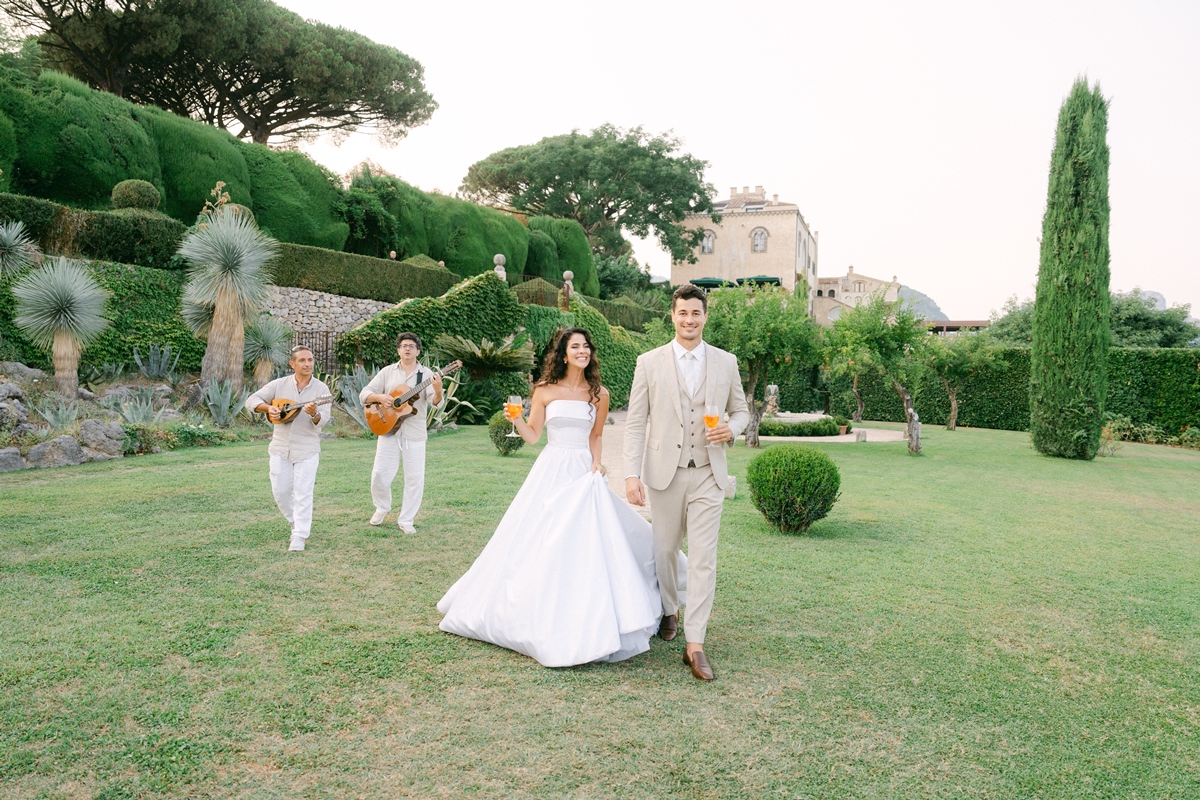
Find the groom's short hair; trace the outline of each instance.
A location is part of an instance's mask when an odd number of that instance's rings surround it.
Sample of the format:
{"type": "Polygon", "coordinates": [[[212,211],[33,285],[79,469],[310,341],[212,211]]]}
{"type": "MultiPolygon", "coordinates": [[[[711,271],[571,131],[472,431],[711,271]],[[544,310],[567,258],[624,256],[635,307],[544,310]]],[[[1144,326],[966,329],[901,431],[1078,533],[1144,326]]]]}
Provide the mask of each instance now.
{"type": "Polygon", "coordinates": [[[707,314],[707,294],[703,289],[691,283],[687,283],[680,286],[675,289],[672,295],[671,311],[674,311],[678,300],[699,299],[702,303],[702,307],[707,314]]]}

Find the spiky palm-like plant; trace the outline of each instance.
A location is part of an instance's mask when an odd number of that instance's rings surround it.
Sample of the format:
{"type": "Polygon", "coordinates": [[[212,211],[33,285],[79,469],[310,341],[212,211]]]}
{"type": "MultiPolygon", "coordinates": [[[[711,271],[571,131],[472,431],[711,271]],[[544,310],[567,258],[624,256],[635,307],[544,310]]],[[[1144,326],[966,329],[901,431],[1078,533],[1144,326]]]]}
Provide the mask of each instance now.
{"type": "Polygon", "coordinates": [[[104,303],[109,293],[98,285],[94,278],[77,263],[60,257],[40,268],[27,273],[14,284],[13,291],[17,301],[17,312],[13,321],[35,345],[51,349],[55,371],[55,389],[64,396],[73,396],[78,386],[78,364],[81,351],[108,327],[110,321],[103,316],[104,303]]]}
{"type": "Polygon", "coordinates": [[[269,381],[275,366],[286,364],[290,356],[290,346],[294,333],[275,317],[263,313],[245,329],[244,362],[252,365],[255,386],[261,387],[269,381]]]}
{"type": "Polygon", "coordinates": [[[463,337],[447,334],[439,334],[435,341],[435,349],[440,356],[448,360],[461,360],[464,366],[474,380],[499,372],[526,372],[534,368],[535,356],[532,347],[527,341],[514,346],[516,335],[510,336],[498,344],[486,339],[477,344],[463,337]]]}
{"type": "Polygon", "coordinates": [[[0,276],[24,271],[41,260],[41,251],[29,235],[23,222],[18,221],[0,223],[0,276]]]}
{"type": "Polygon", "coordinates": [[[235,392],[241,391],[244,359],[244,320],[247,313],[260,310],[268,295],[267,284],[271,278],[268,265],[278,252],[278,243],[260,231],[246,215],[217,211],[185,237],[178,251],[189,264],[189,276],[183,298],[185,306],[208,306],[214,310],[208,332],[208,344],[201,364],[201,382],[231,381],[235,392]]]}

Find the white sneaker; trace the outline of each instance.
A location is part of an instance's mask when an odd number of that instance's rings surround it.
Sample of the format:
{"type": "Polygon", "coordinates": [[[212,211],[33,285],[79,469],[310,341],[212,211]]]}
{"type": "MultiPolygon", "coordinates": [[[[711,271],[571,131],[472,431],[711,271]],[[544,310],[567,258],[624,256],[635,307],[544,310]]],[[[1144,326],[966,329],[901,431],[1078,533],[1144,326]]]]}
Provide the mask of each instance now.
{"type": "Polygon", "coordinates": [[[291,536],[290,542],[289,551],[305,551],[305,538],[300,536],[291,536]]]}
{"type": "Polygon", "coordinates": [[[412,525],[408,525],[403,523],[398,523],[398,526],[401,531],[406,534],[416,534],[416,529],[412,525]]]}
{"type": "Polygon", "coordinates": [[[381,510],[376,510],[372,517],[370,519],[370,524],[373,526],[380,526],[386,517],[386,512],[381,510]]]}

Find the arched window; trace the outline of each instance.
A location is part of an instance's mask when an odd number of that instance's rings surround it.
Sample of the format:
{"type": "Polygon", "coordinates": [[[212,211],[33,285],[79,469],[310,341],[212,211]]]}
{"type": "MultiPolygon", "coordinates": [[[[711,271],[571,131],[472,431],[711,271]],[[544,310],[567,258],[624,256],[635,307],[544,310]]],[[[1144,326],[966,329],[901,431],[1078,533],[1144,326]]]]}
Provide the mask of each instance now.
{"type": "Polygon", "coordinates": [[[836,296],[836,290],[832,289],[830,289],[828,293],[828,297],[833,298],[837,297],[836,296]]]}
{"type": "Polygon", "coordinates": [[[855,281],[854,286],[854,290],[857,292],[861,292],[865,291],[865,283],[862,281],[855,281]]]}
{"type": "Polygon", "coordinates": [[[763,253],[767,251],[767,242],[768,234],[765,228],[755,228],[751,233],[752,245],[752,252],[757,253],[763,253]]]}
{"type": "Polygon", "coordinates": [[[701,254],[711,254],[714,252],[715,232],[711,230],[706,230],[701,245],[701,254]]]}
{"type": "Polygon", "coordinates": [[[823,290],[818,289],[816,292],[816,296],[818,297],[822,297],[823,295],[823,290]]]}

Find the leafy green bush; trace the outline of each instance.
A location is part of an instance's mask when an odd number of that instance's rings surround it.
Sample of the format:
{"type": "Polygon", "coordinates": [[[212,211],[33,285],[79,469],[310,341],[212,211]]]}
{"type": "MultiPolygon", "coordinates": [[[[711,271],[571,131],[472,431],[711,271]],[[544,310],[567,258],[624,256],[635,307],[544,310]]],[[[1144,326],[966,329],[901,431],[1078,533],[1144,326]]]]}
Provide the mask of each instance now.
{"type": "Polygon", "coordinates": [[[840,434],[839,424],[834,419],[826,417],[818,420],[793,422],[784,422],[776,420],[765,419],[760,422],[759,429],[759,436],[835,436],[840,434]]]}
{"type": "Polygon", "coordinates": [[[589,297],[597,297],[600,293],[599,280],[596,272],[590,243],[581,225],[574,220],[545,217],[532,217],[528,221],[530,231],[539,231],[548,235],[555,242],[558,258],[559,279],[567,271],[573,272],[573,283],[575,290],[589,297]]]}
{"type": "Polygon", "coordinates": [[[7,191],[11,181],[13,166],[17,153],[17,146],[15,128],[10,118],[0,110],[0,191],[7,191]]]}
{"type": "Polygon", "coordinates": [[[752,459],[747,468],[747,476],[753,504],[771,523],[785,533],[806,533],[812,524],[827,515],[839,497],[840,475],[836,465],[826,454],[815,448],[794,444],[769,447],[752,459]]]}
{"type": "Polygon", "coordinates": [[[147,181],[135,179],[122,180],[114,186],[111,193],[111,201],[114,208],[119,209],[129,208],[156,211],[161,201],[161,195],[155,186],[147,181]]]}
{"type": "Polygon", "coordinates": [[[519,450],[526,442],[521,436],[511,437],[507,436],[513,429],[513,425],[502,409],[493,413],[488,422],[488,429],[491,440],[502,457],[519,450]]]}
{"type": "Polygon", "coordinates": [[[349,225],[339,217],[334,207],[342,190],[334,185],[336,178],[302,154],[296,152],[276,151],[260,144],[239,142],[238,146],[245,161],[249,175],[252,199],[249,204],[261,229],[280,241],[341,251],[349,233],[349,225]]]}
{"type": "Polygon", "coordinates": [[[555,241],[546,231],[530,228],[529,233],[528,254],[524,274],[546,279],[562,281],[562,270],[555,241]]]}
{"type": "Polygon", "coordinates": [[[504,282],[493,272],[489,271],[459,283],[440,297],[424,297],[406,300],[391,309],[386,310],[339,337],[336,354],[340,364],[385,364],[395,360],[395,338],[401,331],[414,331],[427,345],[435,341],[438,334],[446,333],[477,341],[485,339],[500,341],[515,333],[525,318],[525,309],[504,282]]]}
{"type": "Polygon", "coordinates": [[[162,213],[132,208],[125,208],[110,212],[78,211],[72,213],[79,221],[67,250],[93,260],[131,264],[162,269],[179,268],[180,262],[173,258],[187,228],[182,223],[162,213]]]}
{"type": "Polygon", "coordinates": [[[561,302],[562,290],[557,286],[541,278],[533,278],[533,279],[521,281],[514,286],[514,290],[521,302],[528,305],[535,305],[553,308],[558,308],[561,302]]]}
{"type": "Polygon", "coordinates": [[[529,388],[525,374],[513,372],[501,372],[491,374],[479,379],[468,379],[461,371],[457,374],[463,381],[458,389],[457,396],[460,403],[456,419],[460,424],[485,424],[496,412],[501,411],[508,397],[514,395],[525,397],[529,394],[529,388]]]}
{"type": "Polygon", "coordinates": [[[51,248],[57,219],[62,214],[70,214],[70,209],[48,200],[9,193],[0,193],[0,222],[10,222],[19,221],[23,222],[29,234],[44,252],[58,252],[51,248]]]}
{"type": "Polygon", "coordinates": [[[650,320],[664,318],[663,314],[644,309],[626,298],[610,301],[592,297],[585,297],[585,302],[600,311],[610,324],[622,327],[629,331],[644,332],[645,326],[650,320]]]}
{"type": "Polygon", "coordinates": [[[460,279],[448,270],[417,267],[406,263],[300,245],[280,243],[280,257],[273,264],[276,285],[300,288],[347,296],[395,303],[408,298],[441,296],[460,279]]]}

